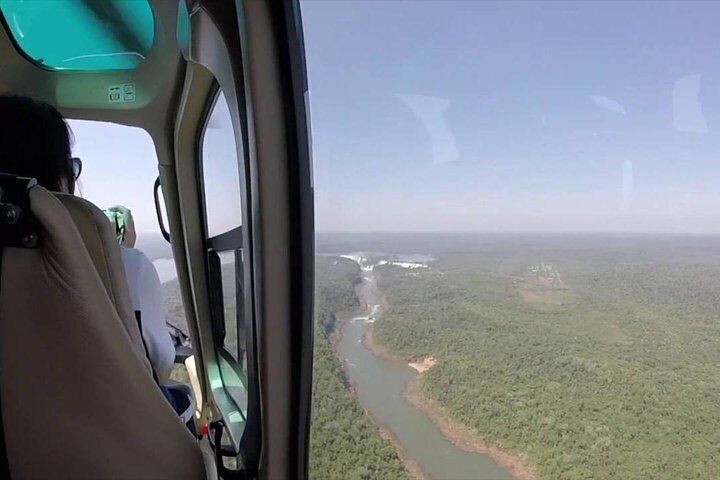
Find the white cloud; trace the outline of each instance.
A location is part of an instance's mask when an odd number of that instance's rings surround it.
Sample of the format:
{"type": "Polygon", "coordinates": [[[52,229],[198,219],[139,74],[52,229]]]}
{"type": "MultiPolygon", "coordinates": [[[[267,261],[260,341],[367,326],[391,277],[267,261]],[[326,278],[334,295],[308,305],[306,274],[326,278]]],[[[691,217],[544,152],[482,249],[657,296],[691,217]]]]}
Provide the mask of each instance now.
{"type": "Polygon", "coordinates": [[[605,96],[591,96],[592,101],[599,107],[622,115],[626,115],[626,111],[624,107],[617,101],[609,97],[605,96]]]}

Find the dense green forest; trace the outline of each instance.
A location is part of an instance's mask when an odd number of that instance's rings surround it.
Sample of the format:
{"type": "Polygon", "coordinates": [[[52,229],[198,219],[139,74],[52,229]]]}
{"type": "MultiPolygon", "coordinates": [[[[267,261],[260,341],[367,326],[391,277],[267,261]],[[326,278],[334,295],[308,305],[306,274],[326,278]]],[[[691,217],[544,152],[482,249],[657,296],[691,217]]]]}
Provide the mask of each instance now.
{"type": "MultiPolygon", "coordinates": [[[[511,453],[523,454],[542,479],[697,479],[720,478],[720,257],[720,237],[626,237],[578,236],[537,237],[464,236],[455,240],[438,236],[430,239],[375,238],[378,251],[432,252],[436,258],[426,270],[379,264],[373,269],[389,306],[375,323],[375,340],[408,359],[434,356],[439,362],[422,377],[422,392],[444,407],[445,413],[473,429],[479,437],[511,453]]],[[[346,384],[341,365],[331,346],[338,334],[335,314],[354,310],[358,305],[354,290],[359,268],[353,261],[322,256],[317,259],[315,353],[310,469],[313,479],[358,478],[403,479],[408,476],[391,443],[383,438],[346,384]]],[[[342,238],[341,251],[352,251],[350,242],[342,238]]]]}
{"type": "Polygon", "coordinates": [[[460,253],[446,252],[422,272],[381,265],[374,269],[390,306],[375,324],[375,340],[408,358],[435,357],[439,363],[424,375],[423,393],[441,404],[449,415],[474,429],[480,437],[512,453],[524,453],[542,479],[699,479],[720,478],[720,239],[713,240],[654,237],[591,239],[571,236],[551,239],[485,242],[473,251],[466,241],[460,253]]]}
{"type": "Polygon", "coordinates": [[[313,480],[375,479],[400,480],[408,477],[404,467],[390,441],[381,437],[379,430],[360,406],[353,392],[347,388],[340,362],[332,348],[332,343],[337,333],[336,313],[353,311],[358,305],[354,290],[358,278],[358,267],[354,262],[333,257],[318,257],[316,263],[316,285],[315,310],[316,324],[314,342],[313,398],[312,409],[310,466],[310,475],[313,480]]]}

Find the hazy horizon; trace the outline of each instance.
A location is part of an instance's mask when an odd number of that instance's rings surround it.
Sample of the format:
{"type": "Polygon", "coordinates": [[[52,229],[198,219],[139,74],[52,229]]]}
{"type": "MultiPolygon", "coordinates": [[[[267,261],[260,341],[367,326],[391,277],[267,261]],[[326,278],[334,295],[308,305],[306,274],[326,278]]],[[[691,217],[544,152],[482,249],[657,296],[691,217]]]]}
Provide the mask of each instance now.
{"type": "Polygon", "coordinates": [[[622,231],[600,230],[571,230],[563,231],[539,230],[533,231],[529,230],[525,231],[499,230],[363,230],[319,230],[315,229],[315,235],[334,234],[346,234],[350,235],[354,234],[363,235],[376,234],[399,235],[413,235],[434,234],[445,235],[449,234],[466,235],[540,235],[594,235],[633,236],[720,236],[720,231],[716,232],[667,231],[622,231]]]}
{"type": "MultiPolygon", "coordinates": [[[[575,235],[642,236],[720,236],[720,232],[688,232],[666,231],[643,231],[639,232],[625,231],[605,231],[601,230],[593,231],[516,231],[464,230],[387,230],[383,231],[379,230],[356,231],[348,230],[319,230],[315,229],[315,235],[426,235],[536,235],[540,236],[547,235],[575,235]]],[[[146,238],[151,237],[162,239],[167,242],[159,231],[152,230],[136,231],[138,237],[146,238]]]]}

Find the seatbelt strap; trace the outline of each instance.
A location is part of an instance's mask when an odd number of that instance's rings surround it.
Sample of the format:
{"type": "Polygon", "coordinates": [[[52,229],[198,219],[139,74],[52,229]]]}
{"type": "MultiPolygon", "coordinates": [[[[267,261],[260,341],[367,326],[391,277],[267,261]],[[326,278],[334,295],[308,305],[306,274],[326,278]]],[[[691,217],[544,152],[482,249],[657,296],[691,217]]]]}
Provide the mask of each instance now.
{"type": "MultiPolygon", "coordinates": [[[[1,388],[0,390],[0,461],[0,478],[7,479],[11,479],[6,446],[4,424],[2,414],[2,399],[1,388]]],[[[1,290],[2,274],[2,267],[3,249],[0,245],[0,288],[1,290]]],[[[2,368],[1,364],[0,368],[2,368]]]]}
{"type": "Polygon", "coordinates": [[[157,374],[155,370],[149,355],[149,351],[147,347],[143,333],[141,315],[141,311],[135,309],[134,313],[135,313],[136,320],[138,324],[139,331],[145,354],[147,359],[150,364],[151,369],[153,378],[156,384],[160,386],[157,374]]]}

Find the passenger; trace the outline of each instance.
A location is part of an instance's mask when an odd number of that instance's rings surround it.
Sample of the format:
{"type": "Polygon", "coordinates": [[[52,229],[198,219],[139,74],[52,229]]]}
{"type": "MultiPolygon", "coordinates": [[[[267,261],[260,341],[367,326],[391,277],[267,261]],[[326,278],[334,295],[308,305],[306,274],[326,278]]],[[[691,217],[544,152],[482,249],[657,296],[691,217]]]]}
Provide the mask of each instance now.
{"type": "MultiPolygon", "coordinates": [[[[52,106],[23,96],[0,95],[0,172],[35,178],[41,186],[52,191],[74,194],[76,182],[81,172],[81,161],[71,156],[72,133],[63,116],[52,106]]],[[[174,346],[165,322],[161,285],[157,273],[149,259],[141,252],[133,248],[123,248],[122,256],[134,309],[141,311],[142,335],[154,371],[161,385],[168,380],[174,361],[174,346]]],[[[126,233],[134,245],[134,227],[131,234],[126,233]]]]}
{"type": "Polygon", "coordinates": [[[175,356],[175,349],[173,340],[166,325],[164,303],[161,283],[157,272],[152,263],[143,252],[135,248],[136,236],[133,217],[130,210],[122,206],[114,206],[104,211],[115,228],[128,281],[133,310],[139,314],[139,321],[146,350],[158,380],[161,385],[167,382],[174,364],[175,356]]]}
{"type": "Polygon", "coordinates": [[[156,270],[144,253],[135,248],[136,234],[131,210],[123,206],[115,206],[103,211],[114,226],[129,284],[131,300],[141,328],[145,348],[154,370],[162,393],[178,415],[182,418],[192,435],[197,435],[193,421],[194,403],[191,403],[192,394],[189,388],[176,382],[168,382],[175,358],[175,343],[171,333],[166,324],[161,282],[156,270]]]}

